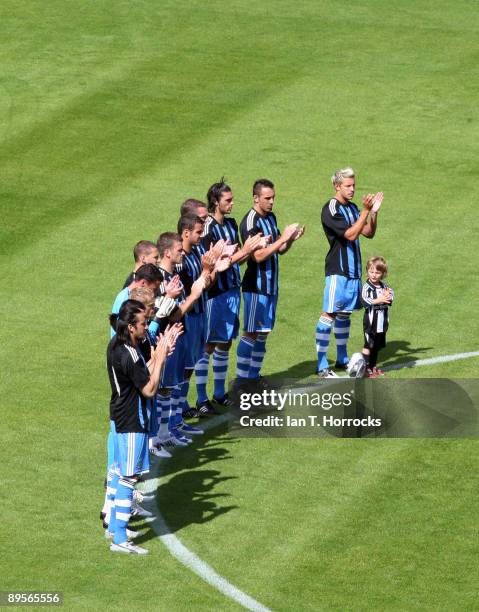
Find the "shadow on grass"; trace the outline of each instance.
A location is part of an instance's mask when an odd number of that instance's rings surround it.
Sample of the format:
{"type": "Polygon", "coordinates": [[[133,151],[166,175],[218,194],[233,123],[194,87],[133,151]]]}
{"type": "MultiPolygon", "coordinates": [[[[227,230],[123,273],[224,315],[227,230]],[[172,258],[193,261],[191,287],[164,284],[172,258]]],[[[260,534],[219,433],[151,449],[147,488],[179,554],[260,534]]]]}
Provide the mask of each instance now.
{"type": "Polygon", "coordinates": [[[298,380],[299,381],[309,377],[315,375],[317,366],[317,360],[307,360],[291,365],[289,368],[279,372],[275,372],[267,375],[267,378],[272,384],[279,383],[284,379],[298,380]]]}
{"type": "Polygon", "coordinates": [[[417,360],[425,353],[432,349],[434,347],[412,347],[408,341],[392,341],[387,343],[387,346],[379,353],[383,367],[390,366],[417,360]]]}
{"type": "Polygon", "coordinates": [[[209,463],[232,459],[228,446],[239,442],[235,438],[227,437],[228,425],[223,423],[205,432],[203,436],[195,438],[193,443],[188,447],[176,449],[172,458],[153,462],[150,473],[145,480],[160,476],[160,484],[156,491],[158,504],[167,526],[159,518],[155,519],[155,524],[138,522],[138,527],[150,527],[149,531],[136,540],[139,544],[155,537],[157,533],[163,534],[176,532],[193,523],[200,524],[207,522],[238,507],[237,505],[224,503],[231,495],[214,490],[219,484],[236,477],[222,476],[220,470],[202,468],[209,463]]]}

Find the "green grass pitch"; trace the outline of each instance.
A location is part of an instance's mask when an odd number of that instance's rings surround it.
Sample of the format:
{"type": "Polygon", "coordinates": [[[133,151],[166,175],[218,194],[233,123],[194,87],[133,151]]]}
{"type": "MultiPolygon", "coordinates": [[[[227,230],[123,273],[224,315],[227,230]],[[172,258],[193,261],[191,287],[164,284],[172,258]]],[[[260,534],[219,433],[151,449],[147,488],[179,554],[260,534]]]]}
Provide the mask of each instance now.
{"type": "MultiPolygon", "coordinates": [[[[104,365],[109,307],[130,268],[133,244],[175,227],[179,204],[188,196],[204,198],[207,187],[224,173],[235,191],[234,216],[239,220],[251,204],[250,185],[264,175],[277,185],[276,213],[281,226],[296,220],[307,225],[306,235],[281,262],[281,288],[277,325],[269,341],[264,372],[313,380],[315,324],[321,307],[325,242],[319,222],[320,207],[331,195],[329,177],[334,169],[350,163],[358,172],[358,197],[373,190],[386,192],[375,241],[363,241],[363,258],[379,253],[390,261],[390,282],[396,294],[384,363],[391,363],[477,350],[477,168],[479,133],[477,121],[477,14],[471,2],[356,0],[347,4],[334,0],[198,2],[107,1],[3,1],[0,7],[0,140],[2,323],[0,335],[2,419],[2,546],[0,558],[0,590],[63,590],[66,609],[193,610],[235,610],[241,608],[172,558],[151,529],[142,538],[151,555],[143,560],[111,555],[96,518],[102,502],[109,387],[104,365]]],[[[220,427],[163,466],[157,500],[171,529],[183,543],[232,583],[272,610],[477,610],[477,440],[297,440],[231,439],[220,427]]],[[[479,358],[390,373],[390,377],[476,377],[479,358]]],[[[351,348],[361,342],[360,315],[353,320],[351,348]]]]}

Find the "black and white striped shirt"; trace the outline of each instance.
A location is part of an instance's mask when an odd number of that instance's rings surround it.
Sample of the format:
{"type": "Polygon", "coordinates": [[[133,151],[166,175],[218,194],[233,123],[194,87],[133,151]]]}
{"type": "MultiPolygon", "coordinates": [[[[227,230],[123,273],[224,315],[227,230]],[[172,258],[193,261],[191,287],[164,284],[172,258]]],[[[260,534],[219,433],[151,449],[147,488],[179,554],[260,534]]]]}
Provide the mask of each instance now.
{"type": "Polygon", "coordinates": [[[364,314],[363,324],[365,332],[374,334],[379,333],[384,333],[387,331],[389,322],[389,310],[390,304],[380,303],[382,304],[373,304],[374,300],[381,296],[384,290],[388,289],[392,292],[391,288],[381,281],[379,282],[379,286],[375,286],[369,280],[362,286],[361,301],[366,310],[364,314]]]}

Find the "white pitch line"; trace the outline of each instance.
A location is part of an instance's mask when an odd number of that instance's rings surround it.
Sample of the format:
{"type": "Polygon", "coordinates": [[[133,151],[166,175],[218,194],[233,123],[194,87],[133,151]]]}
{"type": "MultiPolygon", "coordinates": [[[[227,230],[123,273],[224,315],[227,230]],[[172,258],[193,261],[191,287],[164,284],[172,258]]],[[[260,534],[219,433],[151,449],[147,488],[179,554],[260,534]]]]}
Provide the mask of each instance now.
{"type": "MultiPolygon", "coordinates": [[[[220,575],[209,565],[187,548],[175,535],[171,533],[162,515],[157,502],[155,502],[157,513],[156,519],[151,525],[156,534],[172,555],[188,568],[213,587],[245,608],[254,612],[271,612],[269,609],[233,585],[220,575]]],[[[473,357],[479,357],[479,351],[475,351],[410,361],[393,365],[383,368],[387,370],[393,370],[423,366],[465,359],[473,357]]],[[[202,426],[204,430],[211,429],[231,419],[230,415],[224,414],[213,418],[202,426]]],[[[144,489],[145,493],[154,493],[158,488],[160,479],[158,476],[146,481],[144,489]]],[[[159,461],[160,466],[163,461],[159,461]]]]}
{"type": "MultiPolygon", "coordinates": [[[[469,352],[440,356],[418,360],[414,360],[382,367],[384,371],[400,370],[399,369],[424,366],[448,362],[465,359],[473,357],[479,357],[479,351],[472,351],[474,352],[469,352]]],[[[335,381],[351,378],[346,374],[339,374],[336,378],[320,379],[303,387],[295,388],[295,393],[306,392],[312,388],[334,385],[335,381]]]]}
{"type": "MultiPolygon", "coordinates": [[[[255,612],[272,612],[268,608],[233,585],[220,575],[209,565],[186,547],[169,529],[156,501],[157,515],[151,526],[161,541],[175,558],[205,581],[229,598],[235,601],[246,609],[255,612]]],[[[201,427],[205,430],[211,429],[231,419],[230,415],[224,414],[213,418],[201,427]]],[[[144,493],[154,493],[158,488],[160,480],[158,476],[145,482],[144,493]]],[[[157,464],[161,465],[163,461],[159,460],[157,464]]]]}
{"type": "Polygon", "coordinates": [[[395,364],[385,367],[384,370],[395,370],[404,368],[408,368],[420,366],[432,365],[434,364],[448,362],[465,359],[479,356],[479,351],[472,351],[474,352],[469,352],[440,356],[418,360],[415,360],[403,363],[395,364]]]}

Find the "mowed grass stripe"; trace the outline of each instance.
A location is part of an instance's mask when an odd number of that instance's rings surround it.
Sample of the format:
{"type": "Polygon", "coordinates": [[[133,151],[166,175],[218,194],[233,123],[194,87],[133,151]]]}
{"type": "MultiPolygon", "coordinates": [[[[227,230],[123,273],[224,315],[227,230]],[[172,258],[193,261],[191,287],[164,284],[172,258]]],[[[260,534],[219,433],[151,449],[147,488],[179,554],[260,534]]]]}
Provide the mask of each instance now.
{"type": "MultiPolygon", "coordinates": [[[[33,240],[50,225],[55,226],[62,217],[79,214],[86,207],[94,205],[110,187],[120,181],[127,183],[160,159],[171,158],[180,150],[187,147],[261,97],[272,94],[286,82],[295,78],[297,73],[282,69],[280,59],[271,58],[275,67],[275,79],[264,82],[259,89],[256,81],[262,77],[261,47],[254,50],[245,46],[234,64],[230,67],[230,56],[224,53],[220,41],[214,38],[199,54],[187,35],[179,35],[183,28],[177,23],[176,28],[150,55],[147,51],[132,64],[129,76],[120,74],[118,79],[106,77],[105,87],[84,94],[23,136],[4,146],[0,159],[5,177],[4,194],[7,207],[15,197],[15,204],[2,240],[5,250],[18,248],[24,239],[33,240]],[[228,86],[216,76],[225,71],[234,85],[228,86]],[[165,41],[178,35],[175,50],[171,50],[165,41]],[[184,54],[185,69],[178,71],[178,56],[184,54]],[[258,73],[250,69],[252,63],[258,73]]],[[[231,42],[238,48],[237,34],[231,42]]],[[[263,41],[263,52],[271,55],[263,41]]],[[[94,40],[92,44],[94,54],[98,43],[94,40]]],[[[205,14],[200,12],[199,19],[204,20],[205,14]]],[[[87,39],[82,46],[89,49],[87,39]]],[[[161,41],[162,28],[157,35],[161,41]]]]}
{"type": "MultiPolygon", "coordinates": [[[[45,125],[40,125],[12,145],[4,147],[0,160],[5,177],[4,190],[5,205],[15,207],[3,231],[2,240],[6,254],[23,247],[28,242],[34,242],[51,227],[57,227],[62,218],[80,215],[86,208],[97,205],[112,187],[133,182],[161,160],[176,157],[181,150],[201,140],[208,131],[216,128],[245,106],[255,104],[254,90],[244,91],[244,97],[236,96],[236,105],[217,107],[213,121],[211,115],[203,115],[203,107],[184,108],[182,113],[178,97],[187,83],[191,91],[192,85],[189,79],[172,94],[166,94],[158,103],[155,126],[143,123],[143,114],[150,111],[141,104],[141,95],[134,95],[138,85],[133,79],[118,82],[119,91],[113,100],[111,90],[116,86],[109,81],[105,91],[83,96],[67,109],[62,109],[60,117],[54,117],[45,125]],[[97,116],[117,112],[116,120],[105,124],[97,116]],[[22,185],[17,182],[27,180],[25,168],[29,168],[27,184],[22,185]]],[[[146,66],[136,66],[138,72],[151,70],[157,62],[148,62],[146,66]]],[[[201,86],[206,76],[200,75],[197,85],[201,86]]]]}

